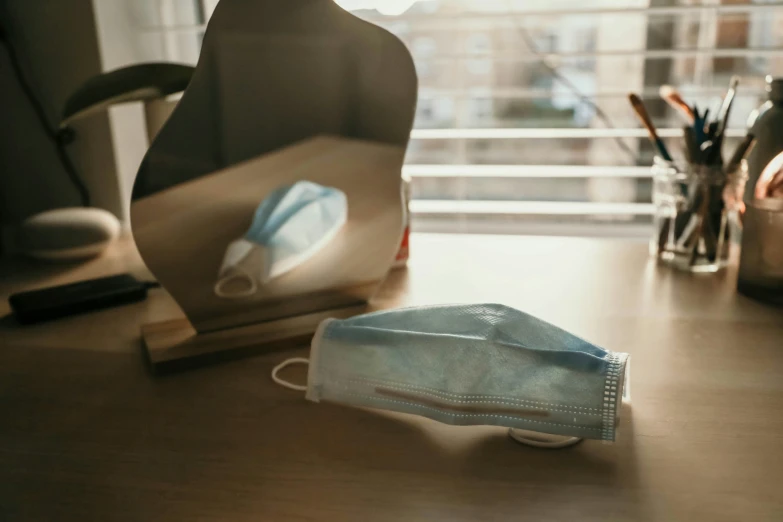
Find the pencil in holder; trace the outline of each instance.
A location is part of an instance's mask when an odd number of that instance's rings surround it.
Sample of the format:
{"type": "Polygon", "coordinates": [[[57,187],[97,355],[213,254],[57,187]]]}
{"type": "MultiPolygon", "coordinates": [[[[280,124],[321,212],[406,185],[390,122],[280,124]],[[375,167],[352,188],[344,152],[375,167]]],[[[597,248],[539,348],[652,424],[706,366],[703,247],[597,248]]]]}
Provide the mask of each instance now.
{"type": "Polygon", "coordinates": [[[654,214],[654,232],[650,244],[651,253],[662,262],[683,270],[694,272],[716,272],[727,265],[730,252],[732,230],[736,230],[736,216],[742,201],[742,194],[747,176],[747,165],[744,160],[732,172],[726,172],[722,165],[706,165],[689,163],[679,164],[656,157],[652,169],[654,214]]]}

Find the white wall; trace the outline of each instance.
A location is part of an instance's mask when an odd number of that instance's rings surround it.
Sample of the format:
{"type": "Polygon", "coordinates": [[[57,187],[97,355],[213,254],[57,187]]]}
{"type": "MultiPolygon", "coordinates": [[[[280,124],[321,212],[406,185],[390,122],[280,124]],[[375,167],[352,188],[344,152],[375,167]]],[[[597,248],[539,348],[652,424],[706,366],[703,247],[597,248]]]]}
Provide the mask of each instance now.
{"type": "MultiPolygon", "coordinates": [[[[140,62],[154,60],[162,51],[160,40],[138,38],[137,26],[145,22],[143,16],[144,10],[134,9],[133,3],[125,0],[92,0],[97,26],[97,39],[100,51],[102,71],[109,71],[140,62]]],[[[116,161],[116,172],[120,197],[122,202],[121,215],[125,222],[129,224],[129,206],[133,183],[140,164],[148,147],[143,107],[140,102],[111,107],[108,112],[110,128],[111,145],[116,161]]]]}
{"type": "MultiPolygon", "coordinates": [[[[158,29],[162,26],[187,25],[197,23],[193,0],[92,0],[97,24],[97,31],[103,71],[108,71],[137,63],[167,61],[182,62],[195,64],[200,51],[198,40],[192,32],[165,34],[158,29]]],[[[149,144],[146,131],[144,111],[141,102],[112,107],[109,111],[111,134],[121,197],[123,204],[121,213],[128,223],[130,197],[136,174],[149,144]]]]}

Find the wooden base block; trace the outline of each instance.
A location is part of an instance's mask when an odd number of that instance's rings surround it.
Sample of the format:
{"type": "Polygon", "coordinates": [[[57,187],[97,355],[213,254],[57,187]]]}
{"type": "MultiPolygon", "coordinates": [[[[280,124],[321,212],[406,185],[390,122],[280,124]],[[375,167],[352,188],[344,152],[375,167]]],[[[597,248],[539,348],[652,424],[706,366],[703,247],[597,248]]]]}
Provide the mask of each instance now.
{"type": "Polygon", "coordinates": [[[353,306],[329,310],[239,327],[206,333],[198,333],[186,319],[182,319],[144,325],[142,329],[143,349],[154,374],[158,374],[182,370],[251,356],[271,351],[303,346],[309,343],[319,324],[324,320],[330,318],[342,319],[363,313],[368,309],[366,303],[353,306]]]}

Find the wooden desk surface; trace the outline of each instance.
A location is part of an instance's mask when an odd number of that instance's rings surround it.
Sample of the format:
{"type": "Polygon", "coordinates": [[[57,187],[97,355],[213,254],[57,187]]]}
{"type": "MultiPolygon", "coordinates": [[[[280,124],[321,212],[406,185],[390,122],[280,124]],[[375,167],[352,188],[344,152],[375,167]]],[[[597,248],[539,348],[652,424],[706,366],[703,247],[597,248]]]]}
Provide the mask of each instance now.
{"type": "MultiPolygon", "coordinates": [[[[707,277],[671,272],[648,261],[645,244],[581,239],[418,235],[412,238],[410,268],[389,278],[378,301],[382,305],[499,301],[534,314],[606,347],[631,353],[631,407],[623,410],[618,443],[609,446],[591,440],[570,449],[549,452],[517,445],[498,427],[449,427],[426,419],[306,402],[299,393],[277,387],[268,376],[273,366],[288,356],[306,354],[304,348],[157,379],[147,373],[138,346],[139,324],[178,316],[178,309],[162,290],[146,302],[26,329],[17,328],[10,317],[0,321],[0,520],[201,521],[469,521],[503,520],[568,521],[783,521],[783,313],[735,294],[735,271],[707,277]]],[[[9,263],[0,272],[0,316],[7,314],[6,294],[28,286],[126,270],[144,274],[137,257],[117,251],[87,266],[52,272],[43,280],[41,272],[9,263]]]]}

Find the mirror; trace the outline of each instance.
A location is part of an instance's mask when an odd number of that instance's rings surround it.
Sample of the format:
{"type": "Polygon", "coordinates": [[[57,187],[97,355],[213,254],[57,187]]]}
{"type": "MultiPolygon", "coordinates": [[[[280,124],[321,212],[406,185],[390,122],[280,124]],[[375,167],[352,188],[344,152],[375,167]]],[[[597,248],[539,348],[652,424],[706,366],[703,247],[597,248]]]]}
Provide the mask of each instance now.
{"type": "Polygon", "coordinates": [[[376,291],[393,262],[402,234],[401,170],[415,111],[417,80],[410,53],[395,36],[348,13],[329,0],[221,0],[207,28],[200,59],[182,99],[149,148],[134,185],[131,217],[133,234],[142,257],[164,287],[173,295],[197,332],[203,333],[366,303],[376,291]]]}

